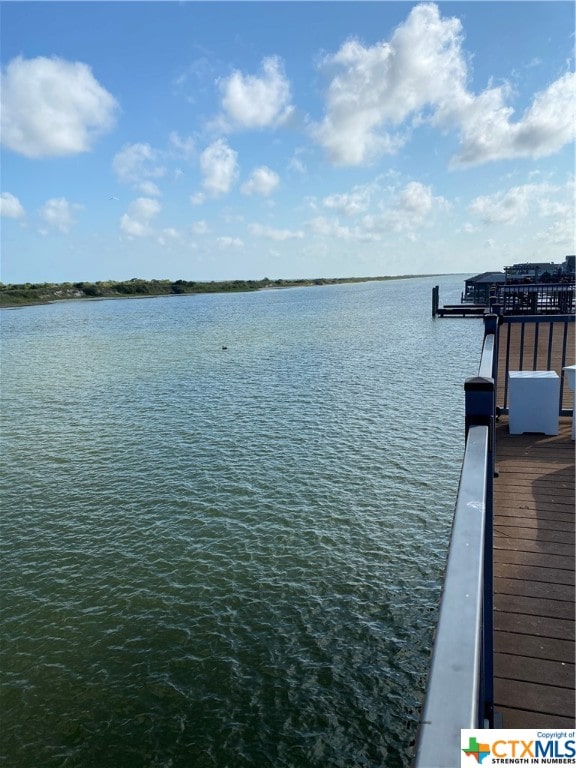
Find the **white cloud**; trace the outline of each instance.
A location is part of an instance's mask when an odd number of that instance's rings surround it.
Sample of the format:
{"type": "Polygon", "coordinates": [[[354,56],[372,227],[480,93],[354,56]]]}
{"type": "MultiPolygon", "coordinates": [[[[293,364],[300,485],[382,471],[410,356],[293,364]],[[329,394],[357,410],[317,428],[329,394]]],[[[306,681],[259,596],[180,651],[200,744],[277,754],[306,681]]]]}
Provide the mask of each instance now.
{"type": "Polygon", "coordinates": [[[141,197],[131,202],[128,211],[129,215],[137,219],[148,220],[157,215],[161,209],[160,203],[156,199],[141,197]]]}
{"type": "Polygon", "coordinates": [[[243,241],[239,238],[235,238],[227,236],[222,236],[217,238],[216,242],[222,247],[227,248],[233,247],[236,248],[240,248],[244,246],[243,241]]]}
{"type": "Polygon", "coordinates": [[[161,177],[165,175],[166,169],[161,163],[161,153],[145,143],[125,144],[113,159],[113,169],[120,181],[124,183],[135,184],[140,184],[148,179],[161,177]]]}
{"type": "Polygon", "coordinates": [[[64,198],[51,198],[41,207],[39,212],[42,219],[49,227],[56,229],[63,233],[68,233],[74,223],[73,216],[73,210],[80,207],[78,204],[72,204],[64,198]]]}
{"type": "Polygon", "coordinates": [[[368,230],[404,233],[413,236],[415,230],[425,225],[435,212],[449,207],[447,200],[441,196],[434,196],[431,188],[419,182],[412,181],[407,184],[395,194],[389,203],[383,206],[383,213],[376,215],[369,215],[364,218],[364,224],[368,230]]]}
{"type": "Polygon", "coordinates": [[[324,58],[324,67],[337,69],[327,91],[327,113],[322,122],[313,128],[313,134],[336,165],[356,165],[368,162],[384,152],[393,153],[405,143],[406,137],[395,129],[412,114],[439,101],[465,80],[466,68],[460,52],[461,24],[457,18],[441,19],[438,9],[434,4],[423,4],[413,8],[407,20],[397,28],[390,42],[381,42],[371,47],[365,47],[357,40],[348,40],[335,55],[324,58]]]}
{"type": "Polygon", "coordinates": [[[157,185],[153,182],[149,181],[144,181],[138,186],[138,190],[143,194],[147,196],[160,196],[161,194],[160,190],[157,185]]]}
{"type": "Polygon", "coordinates": [[[553,248],[561,246],[568,252],[573,252],[575,247],[574,208],[574,192],[573,181],[557,187],[547,183],[521,185],[489,195],[476,197],[469,205],[469,210],[478,217],[484,225],[491,226],[496,225],[530,227],[531,236],[553,248]]]}
{"type": "Polygon", "coordinates": [[[229,147],[222,138],[213,143],[203,151],[200,157],[200,166],[203,176],[202,186],[209,195],[216,196],[224,194],[230,191],[238,175],[237,153],[229,147]]]}
{"type": "Polygon", "coordinates": [[[170,133],[169,140],[173,148],[181,155],[188,160],[194,159],[196,155],[196,147],[194,139],[191,137],[181,138],[177,132],[174,131],[170,133]]]}
{"type": "Polygon", "coordinates": [[[22,219],[26,216],[25,211],[18,198],[10,193],[5,192],[0,195],[0,216],[3,217],[15,219],[22,219]]]}
{"type": "Polygon", "coordinates": [[[149,236],[152,232],[151,228],[146,222],[142,222],[132,218],[126,214],[121,216],[120,224],[120,228],[123,233],[129,237],[142,237],[149,236]]]}
{"type": "Polygon", "coordinates": [[[480,218],[484,224],[513,224],[526,217],[532,197],[538,188],[538,185],[524,185],[522,186],[514,187],[504,192],[500,192],[490,195],[476,197],[469,206],[469,210],[480,218]]]}
{"type": "Polygon", "coordinates": [[[303,161],[299,157],[295,156],[291,158],[291,159],[288,165],[288,169],[296,172],[301,174],[305,174],[307,172],[307,168],[303,161]]]}
{"type": "Polygon", "coordinates": [[[540,232],[536,235],[537,239],[555,246],[564,246],[566,251],[570,253],[574,253],[576,249],[576,237],[574,225],[574,218],[572,213],[571,215],[561,218],[554,222],[544,230],[540,232]]]}
{"type": "Polygon", "coordinates": [[[528,236],[552,248],[562,247],[567,253],[573,253],[576,248],[576,239],[574,225],[574,185],[572,181],[564,185],[556,186],[546,183],[538,184],[526,184],[497,192],[491,195],[482,195],[473,199],[469,206],[469,210],[478,217],[485,226],[512,226],[521,227],[520,236],[525,232],[530,232],[528,236]]]}
{"type": "Polygon", "coordinates": [[[304,239],[304,232],[301,230],[278,229],[257,224],[254,224],[249,227],[250,232],[257,237],[261,237],[277,241],[283,241],[293,239],[304,239]]]}
{"type": "Polygon", "coordinates": [[[324,198],[322,202],[324,207],[331,209],[348,217],[352,217],[363,212],[368,208],[370,201],[370,192],[368,188],[363,188],[346,194],[335,194],[324,198]]]}
{"type": "Polygon", "coordinates": [[[377,233],[367,231],[359,227],[342,226],[337,219],[330,219],[323,217],[316,217],[308,223],[313,233],[326,237],[331,237],[347,241],[353,241],[370,242],[377,241],[381,238],[377,233]]]}
{"type": "Polygon", "coordinates": [[[333,219],[331,220],[325,217],[316,217],[309,222],[311,230],[316,234],[327,236],[345,237],[345,235],[349,235],[349,228],[340,226],[337,219],[333,219]]]}
{"type": "Polygon", "coordinates": [[[222,127],[251,129],[276,126],[286,120],[293,110],[290,104],[291,95],[289,82],[284,74],[280,60],[276,57],[267,57],[262,62],[262,76],[245,75],[235,70],[230,77],[220,82],[220,87],[222,94],[222,106],[225,111],[222,127]]]}
{"type": "Polygon", "coordinates": [[[79,62],[71,62],[58,58],[40,57],[26,60],[20,56],[9,62],[1,77],[1,141],[7,148],[31,158],[69,155],[88,151],[98,135],[111,129],[114,123],[114,116],[118,105],[114,97],[99,84],[86,64],[79,62]]]}
{"type": "Polygon", "coordinates": [[[512,122],[514,111],[512,107],[506,105],[505,100],[511,93],[506,86],[490,89],[475,97],[465,93],[456,94],[450,107],[444,108],[443,121],[451,120],[460,126],[461,148],[452,163],[457,166],[470,166],[496,160],[519,158],[537,158],[553,154],[576,138],[576,74],[570,73],[553,82],[546,90],[536,95],[532,103],[518,122],[512,122]]]}
{"type": "Polygon", "coordinates": [[[193,233],[199,235],[204,235],[209,233],[209,228],[207,222],[204,220],[198,220],[192,224],[191,228],[193,233]]]}
{"type": "Polygon", "coordinates": [[[537,234],[537,238],[556,246],[563,245],[568,253],[575,253],[576,247],[575,209],[574,203],[576,191],[574,181],[570,180],[564,187],[550,189],[550,195],[557,193],[558,199],[554,200],[549,197],[539,197],[538,202],[538,212],[542,218],[547,219],[549,223],[543,231],[537,234]]]}
{"type": "Polygon", "coordinates": [[[145,198],[141,197],[131,202],[126,213],[121,217],[120,224],[121,231],[130,238],[150,236],[155,233],[149,222],[161,211],[161,205],[157,200],[150,198],[145,198]]]}
{"type": "Polygon", "coordinates": [[[417,217],[420,219],[426,216],[431,210],[433,203],[433,197],[431,188],[419,182],[410,182],[400,192],[397,208],[404,212],[417,217]]]}
{"type": "MultiPolygon", "coordinates": [[[[338,215],[331,218],[319,214],[308,223],[314,234],[350,241],[370,242],[381,241],[383,234],[400,233],[410,239],[414,239],[418,229],[433,223],[438,213],[449,208],[449,203],[444,197],[434,195],[431,187],[415,181],[409,182],[402,187],[388,186],[383,191],[378,179],[369,184],[355,187],[348,193],[330,195],[321,201],[323,207],[335,211],[338,215]],[[339,219],[343,216],[348,218],[359,217],[355,226],[343,225],[339,219]],[[367,212],[376,201],[377,205],[375,210],[367,212]]],[[[319,207],[315,198],[311,198],[306,201],[311,209],[317,211],[319,207]]]]}
{"type": "Polygon", "coordinates": [[[196,206],[202,205],[206,201],[206,196],[203,192],[198,192],[190,196],[190,201],[191,205],[196,206]]]}
{"type": "Polygon", "coordinates": [[[394,153],[407,142],[410,132],[426,121],[439,128],[457,130],[461,145],[451,164],[463,167],[499,160],[525,157],[538,158],[558,151],[576,137],[576,73],[566,74],[534,97],[532,104],[517,122],[512,122],[514,111],[509,102],[513,95],[510,86],[490,87],[476,95],[467,90],[468,71],[466,55],[462,47],[462,24],[457,18],[442,18],[435,3],[423,3],[413,8],[405,22],[398,26],[390,39],[368,47],[353,39],[347,41],[335,55],[325,57],[323,64],[325,69],[334,71],[326,96],[326,114],[321,122],[312,126],[312,133],[335,165],[358,165],[370,162],[383,153],[394,153]]]}
{"type": "Polygon", "coordinates": [[[543,199],[538,202],[539,211],[542,216],[566,216],[574,215],[574,206],[564,202],[553,201],[548,199],[543,199]]]}
{"type": "Polygon", "coordinates": [[[163,228],[157,235],[156,240],[158,244],[162,246],[166,246],[172,243],[176,243],[181,239],[181,235],[176,229],[172,228],[163,228]]]}
{"type": "Polygon", "coordinates": [[[248,195],[257,194],[267,196],[271,194],[278,185],[280,181],[279,175],[266,166],[261,166],[253,171],[249,179],[241,188],[242,193],[248,195]]]}

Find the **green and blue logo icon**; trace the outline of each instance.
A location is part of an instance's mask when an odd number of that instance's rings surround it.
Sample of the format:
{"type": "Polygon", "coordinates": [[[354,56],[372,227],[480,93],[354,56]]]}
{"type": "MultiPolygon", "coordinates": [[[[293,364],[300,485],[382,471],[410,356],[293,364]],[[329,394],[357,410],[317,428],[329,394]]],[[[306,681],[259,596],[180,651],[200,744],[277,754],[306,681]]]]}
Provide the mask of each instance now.
{"type": "Polygon", "coordinates": [[[478,764],[481,764],[484,759],[491,754],[490,745],[486,743],[479,743],[475,737],[469,737],[469,746],[461,750],[469,757],[474,756],[478,764]]]}

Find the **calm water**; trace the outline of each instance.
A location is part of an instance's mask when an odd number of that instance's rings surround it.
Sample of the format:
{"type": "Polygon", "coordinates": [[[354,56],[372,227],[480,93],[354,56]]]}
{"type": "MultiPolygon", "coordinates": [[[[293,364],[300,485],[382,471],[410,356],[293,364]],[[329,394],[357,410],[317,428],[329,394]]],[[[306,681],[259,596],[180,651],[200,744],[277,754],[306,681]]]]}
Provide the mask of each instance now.
{"type": "Polygon", "coordinates": [[[319,287],[240,294],[68,303],[3,312],[2,383],[3,427],[1,633],[2,650],[1,755],[9,768],[93,768],[408,767],[423,688],[463,450],[463,380],[477,371],[482,326],[478,320],[430,320],[430,292],[437,282],[444,302],[459,300],[462,277],[319,287]]]}

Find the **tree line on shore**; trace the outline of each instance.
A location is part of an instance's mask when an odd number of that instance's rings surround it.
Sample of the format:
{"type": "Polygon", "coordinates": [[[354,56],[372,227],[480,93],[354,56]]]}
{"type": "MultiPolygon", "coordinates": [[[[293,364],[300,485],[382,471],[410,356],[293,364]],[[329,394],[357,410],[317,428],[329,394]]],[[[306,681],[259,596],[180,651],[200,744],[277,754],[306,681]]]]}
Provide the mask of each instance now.
{"type": "Polygon", "coordinates": [[[347,283],[399,279],[408,275],[389,277],[290,279],[233,280],[204,282],[178,279],[177,281],[133,278],[126,281],[115,281],[48,283],[0,284],[0,306],[9,306],[40,303],[47,303],[60,300],[135,297],[174,295],[204,293],[253,291],[268,288],[279,288],[347,283]]]}

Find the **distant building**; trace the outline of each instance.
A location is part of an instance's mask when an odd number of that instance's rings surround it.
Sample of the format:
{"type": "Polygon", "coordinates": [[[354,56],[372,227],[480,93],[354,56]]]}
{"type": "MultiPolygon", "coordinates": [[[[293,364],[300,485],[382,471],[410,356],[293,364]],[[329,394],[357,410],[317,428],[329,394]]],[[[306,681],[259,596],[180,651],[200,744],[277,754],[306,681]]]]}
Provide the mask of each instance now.
{"type": "Polygon", "coordinates": [[[506,276],[506,283],[510,284],[521,283],[531,283],[568,282],[574,279],[574,271],[575,255],[570,255],[565,257],[564,262],[560,264],[549,262],[545,262],[535,263],[535,262],[515,264],[504,268],[506,276]]]}
{"type": "Polygon", "coordinates": [[[505,267],[503,272],[485,272],[465,280],[465,289],[461,299],[465,302],[470,302],[475,304],[488,305],[490,293],[501,285],[555,283],[574,283],[575,277],[575,266],[576,256],[569,254],[561,264],[550,262],[540,262],[520,263],[505,267]]]}

